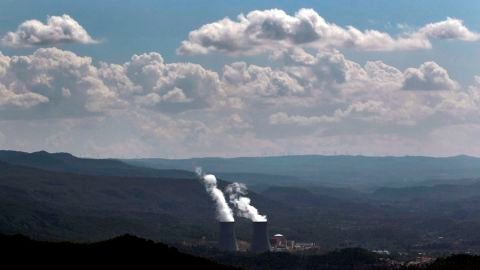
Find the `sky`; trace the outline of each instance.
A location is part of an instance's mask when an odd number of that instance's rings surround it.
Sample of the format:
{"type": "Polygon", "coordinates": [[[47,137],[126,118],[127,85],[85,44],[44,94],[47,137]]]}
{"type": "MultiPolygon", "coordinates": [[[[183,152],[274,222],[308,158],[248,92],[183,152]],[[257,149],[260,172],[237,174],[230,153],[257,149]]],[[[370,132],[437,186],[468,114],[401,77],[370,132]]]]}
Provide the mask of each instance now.
{"type": "Polygon", "coordinates": [[[128,158],[145,157],[180,158],[214,156],[222,157],[315,154],[452,156],[463,154],[480,156],[480,110],[480,2],[476,1],[379,1],[199,1],[107,0],[100,1],[2,0],[0,7],[0,148],[25,151],[69,152],[79,156],[128,158]]]}

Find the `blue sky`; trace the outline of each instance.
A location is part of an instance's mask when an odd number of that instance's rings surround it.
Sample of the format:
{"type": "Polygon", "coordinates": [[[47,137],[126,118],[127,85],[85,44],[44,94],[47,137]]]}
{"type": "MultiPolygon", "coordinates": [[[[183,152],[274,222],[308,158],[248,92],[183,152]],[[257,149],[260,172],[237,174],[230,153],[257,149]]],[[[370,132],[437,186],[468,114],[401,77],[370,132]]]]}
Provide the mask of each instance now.
{"type": "MultiPolygon", "coordinates": [[[[0,2],[0,15],[1,19],[0,34],[10,31],[23,21],[34,18],[43,20],[49,15],[69,14],[82,23],[92,36],[105,40],[101,45],[87,47],[72,45],[63,47],[85,55],[89,55],[98,60],[120,63],[127,60],[135,53],[157,51],[168,61],[194,61],[213,68],[218,68],[231,60],[214,57],[183,57],[176,55],[175,50],[181,41],[185,39],[189,32],[201,25],[227,17],[234,18],[241,13],[247,13],[251,10],[277,8],[293,13],[301,8],[313,8],[326,19],[339,25],[353,25],[360,29],[379,29],[393,34],[398,32],[397,24],[404,24],[418,27],[430,22],[439,21],[449,17],[461,18],[466,25],[474,29],[480,28],[480,2],[473,0],[464,1],[460,4],[456,1],[439,0],[409,1],[374,0],[370,1],[210,1],[198,0],[194,1],[116,0],[97,1],[93,0],[76,1],[68,0],[64,1],[44,0],[33,1],[17,0],[5,0],[0,2]]],[[[451,44],[443,42],[428,52],[397,54],[396,55],[376,53],[366,55],[353,52],[348,54],[352,59],[363,62],[372,58],[384,59],[390,64],[405,68],[433,58],[447,68],[452,67],[452,76],[464,82],[469,82],[474,74],[480,74],[480,65],[470,60],[475,56],[480,58],[480,49],[478,44],[451,44]]],[[[265,60],[256,58],[251,61],[261,62],[265,60]]],[[[7,49],[2,49],[6,53],[14,52],[7,49]]]]}
{"type": "MultiPolygon", "coordinates": [[[[7,64],[3,76],[0,68],[0,147],[30,151],[38,150],[67,151],[86,156],[153,156],[168,157],[346,153],[374,155],[397,155],[410,154],[431,155],[480,154],[480,149],[468,147],[480,134],[476,105],[480,105],[480,85],[475,76],[480,75],[480,34],[480,1],[438,1],[184,1],[108,0],[100,1],[0,0],[0,38],[4,37],[0,49],[7,64]],[[297,14],[303,8],[312,9],[315,16],[325,19],[332,31],[342,32],[310,43],[269,39],[250,40],[244,32],[239,36],[221,19],[229,17],[234,27],[242,27],[236,16],[256,11],[262,19],[272,9],[278,9],[277,23],[290,23],[300,18],[297,14]],[[44,24],[49,16],[64,16],[58,19],[78,23],[77,29],[88,35],[53,41],[46,39],[37,44],[11,39],[9,45],[6,36],[20,38],[24,32],[19,30],[22,23],[32,19],[44,24]],[[203,41],[216,37],[216,33],[203,27],[217,22],[226,34],[210,47],[203,41]],[[175,52],[186,42],[197,47],[183,54],[175,52]],[[233,44],[241,49],[226,51],[221,47],[233,44]],[[349,31],[348,25],[360,33],[358,39],[349,31]],[[188,36],[192,30],[199,34],[199,40],[188,36]],[[368,30],[376,30],[382,37],[370,35],[368,30]],[[302,62],[292,62],[294,57],[302,57],[302,62]],[[341,42],[342,35],[353,35],[341,42]],[[43,131],[31,133],[32,127],[43,131]],[[459,140],[457,146],[449,142],[459,140]]],[[[301,37],[293,33],[291,39],[301,37]]]]}

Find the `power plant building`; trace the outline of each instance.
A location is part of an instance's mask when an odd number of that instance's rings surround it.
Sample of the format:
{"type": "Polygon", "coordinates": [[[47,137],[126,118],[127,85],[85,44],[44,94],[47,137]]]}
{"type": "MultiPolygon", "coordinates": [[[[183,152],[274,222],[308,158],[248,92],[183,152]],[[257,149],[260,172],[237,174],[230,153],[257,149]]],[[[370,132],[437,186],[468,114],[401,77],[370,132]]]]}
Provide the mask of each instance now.
{"type": "Polygon", "coordinates": [[[220,225],[219,230],[219,236],[218,247],[221,251],[230,252],[236,252],[238,249],[235,232],[235,222],[220,222],[219,225],[220,225]]]}
{"type": "Polygon", "coordinates": [[[260,253],[269,252],[271,249],[268,234],[267,222],[253,222],[253,232],[250,251],[254,253],[260,253]]]}

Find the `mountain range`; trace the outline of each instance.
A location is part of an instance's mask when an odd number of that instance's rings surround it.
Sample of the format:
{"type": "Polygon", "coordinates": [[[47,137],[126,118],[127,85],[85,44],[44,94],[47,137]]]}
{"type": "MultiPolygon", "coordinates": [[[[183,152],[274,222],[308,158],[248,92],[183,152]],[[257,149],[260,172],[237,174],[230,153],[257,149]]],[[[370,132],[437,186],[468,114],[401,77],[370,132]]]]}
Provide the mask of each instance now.
{"type": "Polygon", "coordinates": [[[477,178],[480,174],[480,158],[465,156],[443,157],[432,157],[414,156],[392,157],[343,156],[302,155],[304,156],[251,157],[227,158],[158,159],[133,159],[123,160],[127,163],[138,166],[160,169],[171,169],[192,170],[196,165],[207,169],[211,172],[229,179],[229,177],[241,179],[249,184],[260,185],[266,184],[260,180],[270,178],[264,176],[276,176],[267,183],[273,185],[300,185],[304,186],[319,185],[338,187],[350,187],[356,189],[370,189],[385,186],[400,187],[419,184],[418,183],[424,181],[457,179],[466,178],[477,178]],[[258,177],[259,173],[264,177],[258,177]]]}

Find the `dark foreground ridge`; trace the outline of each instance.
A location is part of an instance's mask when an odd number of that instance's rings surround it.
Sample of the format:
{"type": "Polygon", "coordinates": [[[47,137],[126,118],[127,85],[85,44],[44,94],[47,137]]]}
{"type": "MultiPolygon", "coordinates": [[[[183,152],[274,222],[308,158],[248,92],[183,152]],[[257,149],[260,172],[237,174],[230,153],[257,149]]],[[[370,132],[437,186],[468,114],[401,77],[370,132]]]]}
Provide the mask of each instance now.
{"type": "Polygon", "coordinates": [[[358,248],[349,248],[344,250],[335,251],[322,255],[310,255],[304,256],[285,253],[268,253],[255,256],[237,256],[218,258],[218,261],[225,264],[238,266],[250,270],[287,270],[291,269],[314,270],[480,270],[480,256],[464,255],[454,255],[444,258],[438,259],[431,263],[419,264],[412,264],[395,262],[386,258],[379,257],[365,250],[358,248]]]}
{"type": "Polygon", "coordinates": [[[359,248],[351,248],[332,252],[322,255],[298,255],[287,253],[266,253],[257,255],[245,253],[232,254],[220,253],[207,255],[209,259],[196,256],[181,252],[175,248],[127,234],[109,240],[93,243],[48,242],[33,240],[23,235],[13,235],[9,236],[0,234],[0,248],[2,252],[2,261],[5,265],[13,263],[18,269],[25,265],[33,265],[38,268],[45,267],[52,269],[76,269],[89,267],[108,266],[110,270],[114,267],[134,267],[138,269],[154,268],[163,269],[257,269],[273,269],[277,270],[288,269],[351,270],[475,270],[480,269],[480,256],[464,255],[455,255],[445,258],[440,258],[430,264],[409,266],[394,264],[385,258],[359,248]],[[234,265],[242,268],[237,268],[229,265],[234,265]]]}
{"type": "Polygon", "coordinates": [[[144,269],[148,268],[165,269],[217,269],[222,270],[239,269],[233,267],[225,266],[211,260],[179,252],[176,248],[167,246],[167,245],[140,238],[128,234],[108,240],[94,243],[84,244],[65,242],[51,242],[37,241],[21,235],[5,236],[7,235],[0,235],[0,250],[2,250],[2,260],[5,266],[11,263],[18,269],[25,265],[31,265],[37,268],[56,269],[76,269],[80,267],[88,269],[100,266],[108,266],[108,269],[115,269],[112,267],[136,267],[126,269],[144,269]]]}

